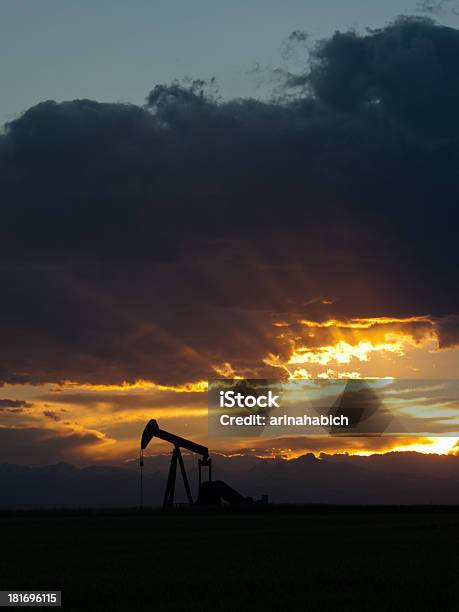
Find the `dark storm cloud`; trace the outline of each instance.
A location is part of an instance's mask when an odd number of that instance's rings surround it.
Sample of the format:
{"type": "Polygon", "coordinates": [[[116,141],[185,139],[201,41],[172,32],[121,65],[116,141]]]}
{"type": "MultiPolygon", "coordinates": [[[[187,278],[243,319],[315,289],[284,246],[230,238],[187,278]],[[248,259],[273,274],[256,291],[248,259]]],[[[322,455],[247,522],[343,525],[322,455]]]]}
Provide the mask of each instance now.
{"type": "Polygon", "coordinates": [[[108,383],[147,378],[167,385],[215,375],[212,366],[227,361],[252,374],[268,375],[260,359],[271,351],[279,351],[270,324],[282,314],[362,316],[429,314],[438,318],[457,313],[456,271],[459,259],[456,246],[459,148],[459,32],[421,20],[406,19],[369,34],[337,33],[314,50],[310,71],[295,77],[299,97],[271,103],[252,100],[219,101],[205,82],[154,87],[144,107],[79,100],[59,104],[49,101],[35,106],[7,126],[0,138],[0,284],[2,288],[0,330],[0,380],[11,382],[75,381],[108,383]],[[293,305],[319,296],[333,300],[333,305],[314,304],[303,310],[293,305]]]}
{"type": "Polygon", "coordinates": [[[25,408],[29,408],[33,405],[31,403],[23,400],[7,399],[0,399],[0,411],[5,410],[11,410],[20,411],[25,408]]]}
{"type": "Polygon", "coordinates": [[[440,348],[448,349],[449,348],[454,348],[459,346],[459,315],[450,315],[452,316],[447,316],[440,319],[437,325],[439,332],[440,343],[439,344],[440,348]]]}
{"type": "Polygon", "coordinates": [[[60,415],[55,411],[49,410],[45,410],[44,412],[43,410],[43,415],[48,418],[56,422],[62,421],[61,420],[61,415],[60,415]]]}
{"type": "Polygon", "coordinates": [[[0,463],[19,463],[25,465],[42,465],[62,460],[71,460],[80,461],[82,452],[86,449],[95,447],[101,444],[101,439],[92,433],[86,432],[82,433],[76,432],[47,430],[36,428],[16,428],[0,427],[0,463]]]}
{"type": "Polygon", "coordinates": [[[128,409],[137,409],[169,407],[179,408],[183,406],[188,407],[207,407],[207,395],[201,392],[194,393],[192,392],[182,393],[163,391],[156,394],[153,392],[142,394],[127,394],[122,392],[96,391],[98,392],[52,393],[41,396],[39,400],[55,404],[72,406],[81,406],[88,407],[95,411],[104,411],[109,412],[124,411],[128,409]]]}

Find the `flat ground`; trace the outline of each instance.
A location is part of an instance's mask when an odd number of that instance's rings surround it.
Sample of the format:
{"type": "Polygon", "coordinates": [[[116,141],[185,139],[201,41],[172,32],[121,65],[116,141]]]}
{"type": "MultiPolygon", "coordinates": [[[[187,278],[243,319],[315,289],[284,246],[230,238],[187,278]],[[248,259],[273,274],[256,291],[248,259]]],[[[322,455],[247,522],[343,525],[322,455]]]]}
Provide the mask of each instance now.
{"type": "Polygon", "coordinates": [[[332,508],[307,507],[271,508],[264,510],[216,513],[177,512],[173,516],[150,512],[78,512],[0,513],[1,550],[0,589],[62,590],[63,608],[69,610],[132,610],[223,611],[354,610],[459,610],[459,597],[457,585],[459,565],[459,508],[390,509],[332,508]]]}

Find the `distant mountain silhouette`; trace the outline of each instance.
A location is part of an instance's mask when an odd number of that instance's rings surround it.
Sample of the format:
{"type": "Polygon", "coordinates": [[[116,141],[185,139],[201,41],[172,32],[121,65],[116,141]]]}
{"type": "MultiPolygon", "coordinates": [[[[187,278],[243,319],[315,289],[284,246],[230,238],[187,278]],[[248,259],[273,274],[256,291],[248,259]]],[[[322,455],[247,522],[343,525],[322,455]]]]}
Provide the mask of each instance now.
{"type": "MultiPolygon", "coordinates": [[[[425,455],[413,452],[395,453],[367,457],[323,454],[318,458],[311,454],[304,455],[295,460],[287,461],[280,459],[260,459],[254,456],[226,457],[214,454],[214,477],[227,482],[245,496],[259,497],[265,493],[269,494],[270,501],[280,503],[383,504],[459,504],[459,456],[425,455]]],[[[65,463],[33,468],[10,464],[0,464],[0,509],[30,508],[133,507],[139,505],[139,471],[135,461],[122,467],[110,466],[95,466],[80,468],[65,463]]],[[[169,455],[146,457],[144,472],[144,504],[155,506],[161,504],[169,462],[169,455]]],[[[196,459],[186,455],[185,459],[194,497],[196,494],[196,459]]],[[[179,489],[177,501],[186,500],[179,489]]]]}

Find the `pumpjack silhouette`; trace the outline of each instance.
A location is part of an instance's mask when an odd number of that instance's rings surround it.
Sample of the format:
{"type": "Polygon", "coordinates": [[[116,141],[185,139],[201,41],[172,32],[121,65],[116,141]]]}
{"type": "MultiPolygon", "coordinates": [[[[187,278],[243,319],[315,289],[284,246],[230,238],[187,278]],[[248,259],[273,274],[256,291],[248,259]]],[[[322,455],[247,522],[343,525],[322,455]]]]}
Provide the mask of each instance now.
{"type": "MultiPolygon", "coordinates": [[[[189,505],[220,505],[224,502],[233,505],[249,504],[254,502],[251,497],[245,497],[221,480],[212,481],[212,460],[209,455],[208,448],[194,442],[161,429],[156,420],[150,420],[145,427],[141,439],[140,464],[141,470],[144,464],[143,452],[154,437],[171,443],[173,447],[170,466],[162,505],[163,509],[174,508],[175,489],[178,463],[182,477],[189,505]],[[181,448],[201,456],[198,460],[198,496],[196,502],[193,502],[191,491],[182,455],[181,448]],[[208,469],[208,479],[203,481],[203,468],[208,469]]],[[[262,496],[263,503],[267,503],[267,496],[262,496]]]]}

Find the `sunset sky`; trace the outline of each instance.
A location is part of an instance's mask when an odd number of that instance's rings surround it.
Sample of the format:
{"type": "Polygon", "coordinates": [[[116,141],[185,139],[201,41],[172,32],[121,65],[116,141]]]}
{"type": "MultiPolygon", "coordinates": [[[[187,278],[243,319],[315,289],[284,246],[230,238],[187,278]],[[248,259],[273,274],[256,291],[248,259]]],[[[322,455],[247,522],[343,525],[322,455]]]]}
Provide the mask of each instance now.
{"type": "MultiPolygon", "coordinates": [[[[7,122],[0,136],[0,461],[35,465],[65,460],[78,464],[127,461],[137,456],[140,435],[148,419],[157,418],[161,427],[203,443],[218,452],[294,457],[309,451],[367,453],[395,449],[445,453],[458,451],[457,438],[326,438],[220,439],[207,437],[207,380],[214,378],[347,378],[390,377],[423,379],[458,378],[459,350],[458,254],[457,245],[459,181],[459,31],[454,2],[426,2],[403,8],[399,2],[354,2],[345,3],[323,2],[319,13],[293,1],[267,33],[245,32],[240,46],[236,30],[215,55],[210,38],[188,46],[177,36],[173,57],[166,35],[157,33],[161,17],[172,29],[183,6],[153,8],[146,2],[128,32],[140,28],[119,64],[117,40],[126,10],[118,3],[105,31],[89,29],[89,50],[97,43],[101,55],[83,55],[73,65],[59,50],[65,43],[65,32],[49,36],[40,58],[32,53],[37,40],[29,36],[32,5],[10,5],[2,30],[7,22],[24,24],[24,43],[1,55],[7,80],[1,117],[7,122]],[[146,16],[152,20],[152,47],[145,24],[146,16]],[[394,19],[407,9],[415,17],[394,19]]],[[[226,16],[202,1],[194,15],[196,33],[217,30],[226,16]]],[[[64,1],[59,19],[88,16],[89,4],[79,2],[79,9],[64,1]]],[[[259,17],[261,2],[247,7],[249,24],[259,17]]],[[[56,3],[40,2],[41,20],[56,3]]],[[[148,448],[153,453],[168,449],[159,442],[148,448]]],[[[71,38],[70,48],[84,43],[71,38]]],[[[93,27],[104,15],[94,15],[93,27]]]]}

